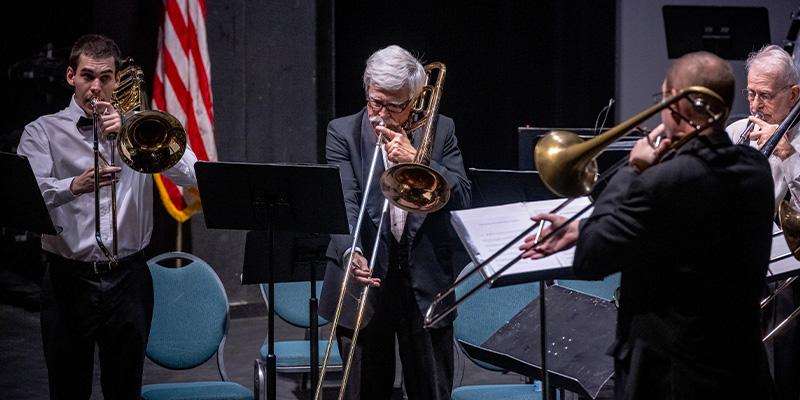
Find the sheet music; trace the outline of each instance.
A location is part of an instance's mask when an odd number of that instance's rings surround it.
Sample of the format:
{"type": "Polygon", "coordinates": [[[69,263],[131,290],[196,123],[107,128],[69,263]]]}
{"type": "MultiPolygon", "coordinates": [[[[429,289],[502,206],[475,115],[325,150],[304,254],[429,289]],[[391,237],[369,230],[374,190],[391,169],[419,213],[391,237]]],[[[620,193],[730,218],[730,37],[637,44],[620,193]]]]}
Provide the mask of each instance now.
{"type": "MultiPolygon", "coordinates": [[[[540,213],[550,212],[561,204],[565,199],[550,200],[524,203],[520,202],[497,206],[477,208],[465,210],[453,211],[452,223],[474,263],[478,264],[482,262],[534,223],[529,218],[540,213]]],[[[570,267],[574,256],[574,248],[537,260],[521,260],[504,272],[501,277],[557,268],[570,267]]],[[[519,254],[519,246],[523,243],[524,239],[516,243],[484,267],[482,273],[486,276],[492,275],[519,254]]],[[[558,213],[566,217],[570,217],[590,204],[588,197],[582,197],[574,200],[558,213]]],[[[581,216],[585,218],[591,214],[591,209],[581,216]]]]}

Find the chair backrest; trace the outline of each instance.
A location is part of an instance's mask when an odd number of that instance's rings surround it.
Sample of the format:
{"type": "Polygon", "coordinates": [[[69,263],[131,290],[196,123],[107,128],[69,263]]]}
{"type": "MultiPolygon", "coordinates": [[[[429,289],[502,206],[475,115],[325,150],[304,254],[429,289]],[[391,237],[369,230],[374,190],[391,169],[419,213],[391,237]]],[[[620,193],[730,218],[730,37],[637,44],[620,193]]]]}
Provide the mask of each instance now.
{"type": "MultiPolygon", "coordinates": [[[[482,287],[474,295],[459,306],[457,317],[454,322],[454,333],[456,340],[479,346],[540,294],[538,283],[529,283],[496,288],[482,287]]],[[[460,298],[465,292],[479,284],[483,278],[479,273],[475,273],[463,284],[456,289],[456,297],[460,298]]],[[[473,360],[477,364],[488,369],[497,370],[501,369],[485,363],[473,360]]],[[[473,263],[469,263],[462,271],[461,277],[474,268],[473,263]]]]}
{"type": "MultiPolygon", "coordinates": [[[[303,282],[284,282],[274,284],[275,290],[275,304],[273,305],[275,314],[285,321],[292,325],[302,328],[310,328],[309,304],[310,290],[310,282],[301,281],[303,282]]],[[[271,306],[268,301],[268,284],[259,284],[262,296],[267,307],[271,306]]],[[[324,326],[330,322],[325,319],[318,316],[318,326],[324,326]]],[[[316,281],[317,295],[321,293],[323,281],[316,281]]]]}
{"type": "Polygon", "coordinates": [[[157,256],[147,262],[153,279],[154,295],[154,306],[152,324],[147,349],[147,357],[157,364],[170,369],[183,369],[192,368],[204,363],[222,348],[227,331],[229,318],[229,304],[223,285],[215,272],[205,261],[191,254],[179,252],[173,252],[157,256]],[[189,264],[179,268],[164,267],[158,262],[176,258],[190,260],[189,264]]]}

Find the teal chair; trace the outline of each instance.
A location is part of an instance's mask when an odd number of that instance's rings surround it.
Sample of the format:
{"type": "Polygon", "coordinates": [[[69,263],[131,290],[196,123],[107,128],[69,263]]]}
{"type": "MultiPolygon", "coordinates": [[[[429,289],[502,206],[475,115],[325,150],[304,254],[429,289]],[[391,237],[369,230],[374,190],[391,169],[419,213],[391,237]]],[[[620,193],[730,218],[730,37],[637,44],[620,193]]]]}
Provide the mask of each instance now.
{"type": "MultiPolygon", "coordinates": [[[[528,304],[539,295],[539,283],[530,283],[491,289],[485,287],[476,292],[472,297],[460,305],[458,309],[458,315],[454,322],[454,336],[462,351],[464,343],[479,346],[528,304]]],[[[472,385],[455,387],[451,395],[451,400],[505,399],[512,400],[526,400],[541,399],[541,392],[537,385],[531,384],[499,384],[495,385],[472,385]]],[[[478,284],[482,278],[477,272],[471,276],[466,282],[458,287],[456,291],[456,297],[460,298],[464,293],[478,284]]],[[[491,371],[506,372],[501,368],[472,358],[464,351],[468,358],[481,367],[491,371]]],[[[462,275],[474,268],[471,262],[462,270],[462,275]]]]}
{"type": "MultiPolygon", "coordinates": [[[[310,282],[288,282],[274,284],[275,290],[274,314],[291,325],[305,330],[305,340],[275,340],[276,372],[284,374],[301,374],[301,388],[306,389],[310,367],[310,320],[308,302],[310,295],[310,282]]],[[[254,383],[256,390],[257,399],[266,385],[266,363],[268,352],[268,338],[265,338],[254,366],[254,383]]],[[[329,359],[328,371],[332,372],[341,371],[343,363],[339,352],[338,345],[333,345],[329,359]]],[[[327,340],[318,340],[319,363],[321,364],[327,344],[327,340]]],[[[261,284],[260,288],[265,304],[269,307],[268,284],[261,284]]],[[[321,327],[330,322],[319,316],[317,324],[321,327]]],[[[322,291],[322,281],[316,283],[317,295],[322,291]]]]}
{"type": "Polygon", "coordinates": [[[200,258],[190,254],[179,252],[172,252],[157,256],[147,262],[153,279],[154,295],[153,317],[146,354],[149,359],[161,367],[176,370],[190,369],[203,364],[216,354],[220,381],[185,382],[143,385],[140,397],[145,400],[189,399],[242,400],[254,400],[253,392],[237,383],[229,381],[224,364],[224,345],[229,323],[229,304],[223,285],[212,268],[200,258]],[[190,262],[181,268],[164,267],[159,263],[171,259],[182,259],[190,262]]]}

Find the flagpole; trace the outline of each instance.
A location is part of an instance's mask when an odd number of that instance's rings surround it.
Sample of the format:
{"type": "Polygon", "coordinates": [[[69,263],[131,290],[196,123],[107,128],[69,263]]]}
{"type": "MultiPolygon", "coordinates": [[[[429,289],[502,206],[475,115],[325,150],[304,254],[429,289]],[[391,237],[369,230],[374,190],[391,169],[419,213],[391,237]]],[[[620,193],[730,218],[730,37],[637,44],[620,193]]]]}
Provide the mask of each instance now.
{"type": "MultiPolygon", "coordinates": [[[[178,221],[176,225],[177,225],[176,237],[176,251],[181,252],[183,251],[183,240],[182,227],[183,223],[179,221],[178,221]]],[[[176,266],[179,268],[183,266],[182,263],[183,265],[182,259],[178,258],[176,261],[176,266]]]]}

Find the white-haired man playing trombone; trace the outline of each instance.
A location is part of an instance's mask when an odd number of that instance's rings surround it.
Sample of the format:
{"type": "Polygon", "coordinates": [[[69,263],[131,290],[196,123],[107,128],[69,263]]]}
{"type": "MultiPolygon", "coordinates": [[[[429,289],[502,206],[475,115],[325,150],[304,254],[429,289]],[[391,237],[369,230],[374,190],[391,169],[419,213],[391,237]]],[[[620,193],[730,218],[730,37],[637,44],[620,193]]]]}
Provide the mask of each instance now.
{"type": "MultiPolygon", "coordinates": [[[[747,75],[747,86],[743,91],[749,102],[750,117],[736,121],[726,128],[733,142],[744,144],[766,151],[763,147],[800,99],[800,89],[798,73],[791,55],[778,46],[768,45],[750,55],[745,64],[747,75]]],[[[782,136],[768,157],[772,173],[776,206],[788,197],[789,203],[795,210],[800,210],[800,152],[799,126],[795,126],[782,136]]],[[[772,360],[772,370],[779,399],[794,400],[800,396],[800,330],[793,322],[767,343],[772,360]]],[[[773,326],[791,313],[800,303],[800,285],[794,284],[778,293],[770,307],[764,310],[764,326],[771,330],[773,326]]]]}
{"type": "Polygon", "coordinates": [[[380,232],[378,228],[384,199],[379,188],[380,173],[394,164],[414,161],[422,133],[406,132],[403,126],[411,114],[414,102],[421,92],[425,81],[425,72],[421,62],[400,46],[389,46],[372,54],[367,61],[364,76],[366,106],[358,113],[331,121],[327,131],[326,157],[329,163],[338,165],[342,178],[345,202],[352,233],[357,225],[359,206],[366,189],[372,154],[378,140],[383,140],[383,158],[377,161],[378,168],[366,200],[366,210],[356,248],[350,248],[354,238],[350,235],[333,235],[327,254],[330,260],[326,270],[325,283],[320,299],[320,315],[330,320],[334,317],[340,287],[345,273],[351,274],[355,289],[345,300],[341,319],[336,331],[343,355],[352,350],[355,357],[347,388],[347,399],[390,399],[395,375],[395,342],[399,347],[406,392],[409,399],[449,399],[453,377],[453,337],[452,318],[429,329],[423,329],[422,313],[431,303],[435,295],[451,284],[466,261],[456,236],[449,222],[450,210],[467,207],[470,201],[470,189],[451,119],[441,115],[437,116],[429,166],[443,176],[450,192],[449,203],[441,210],[427,214],[408,213],[392,206],[380,232]],[[365,285],[370,285],[368,313],[356,346],[352,346],[357,291],[365,285]],[[370,274],[367,264],[376,240],[380,242],[376,262],[370,274]],[[348,255],[354,252],[352,265],[347,265],[348,255]]]}

